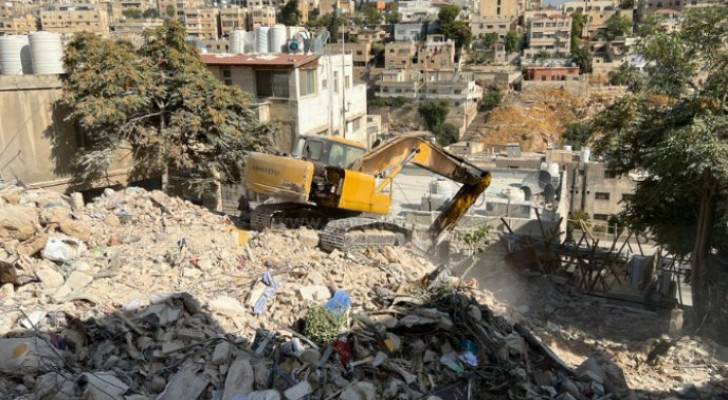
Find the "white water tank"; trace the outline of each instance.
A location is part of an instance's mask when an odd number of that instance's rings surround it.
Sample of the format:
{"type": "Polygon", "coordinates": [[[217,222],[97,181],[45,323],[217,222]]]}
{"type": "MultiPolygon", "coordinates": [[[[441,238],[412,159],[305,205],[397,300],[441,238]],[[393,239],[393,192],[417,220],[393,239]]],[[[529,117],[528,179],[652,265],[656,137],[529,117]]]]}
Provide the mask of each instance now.
{"type": "Polygon", "coordinates": [[[256,37],[255,44],[255,52],[260,54],[264,54],[268,53],[269,49],[269,32],[270,28],[262,26],[255,29],[255,33],[256,37]]]}
{"type": "Polygon", "coordinates": [[[572,146],[570,145],[564,145],[563,148],[566,151],[572,151],[572,146]]]}
{"type": "Polygon", "coordinates": [[[230,52],[234,54],[245,54],[245,40],[246,32],[243,30],[234,30],[230,35],[230,52]]]}
{"type": "Polygon", "coordinates": [[[32,73],[32,67],[31,52],[27,36],[15,35],[10,35],[6,36],[0,36],[0,73],[4,75],[19,75],[32,73]]]}
{"type": "Polygon", "coordinates": [[[269,42],[269,51],[275,54],[283,52],[285,46],[287,41],[287,30],[285,25],[281,24],[277,24],[270,28],[269,35],[270,35],[269,42]]]}
{"type": "Polygon", "coordinates": [[[40,75],[49,74],[61,74],[64,72],[63,63],[63,46],[60,34],[43,31],[38,31],[30,34],[30,44],[32,59],[33,72],[40,75]]]}
{"type": "Polygon", "coordinates": [[[245,32],[244,39],[243,37],[244,48],[244,52],[247,53],[255,53],[256,51],[256,35],[255,31],[251,31],[249,32],[245,32]]]}

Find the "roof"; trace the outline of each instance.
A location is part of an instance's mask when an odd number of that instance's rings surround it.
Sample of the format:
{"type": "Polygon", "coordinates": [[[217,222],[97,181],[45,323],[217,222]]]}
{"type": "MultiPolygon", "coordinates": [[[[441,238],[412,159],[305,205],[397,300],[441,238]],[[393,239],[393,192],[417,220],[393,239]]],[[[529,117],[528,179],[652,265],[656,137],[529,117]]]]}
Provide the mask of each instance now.
{"type": "Polygon", "coordinates": [[[308,55],[294,54],[259,54],[255,55],[241,54],[201,54],[200,57],[203,63],[210,65],[226,65],[249,66],[253,67],[257,66],[297,68],[305,65],[317,62],[319,55],[312,54],[308,55]]]}

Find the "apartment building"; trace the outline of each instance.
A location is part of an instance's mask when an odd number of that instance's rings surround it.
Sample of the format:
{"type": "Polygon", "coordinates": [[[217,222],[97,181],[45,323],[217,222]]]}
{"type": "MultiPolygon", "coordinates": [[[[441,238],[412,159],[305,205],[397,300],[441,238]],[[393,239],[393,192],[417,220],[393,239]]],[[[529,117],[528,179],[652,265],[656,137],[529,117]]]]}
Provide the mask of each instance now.
{"type": "Polygon", "coordinates": [[[354,0],[319,0],[317,8],[319,12],[319,15],[325,15],[336,11],[343,15],[353,15],[355,10],[355,4],[354,0]]]}
{"type": "Polygon", "coordinates": [[[19,35],[28,34],[37,30],[38,26],[38,19],[31,14],[26,14],[28,15],[13,17],[8,17],[0,18],[0,36],[5,35],[19,35]]]}
{"type": "Polygon", "coordinates": [[[42,30],[66,34],[71,34],[81,32],[90,32],[104,35],[109,33],[109,18],[107,10],[102,5],[92,4],[67,4],[65,5],[53,5],[48,8],[40,11],[40,23],[42,30]]]}
{"type": "Polygon", "coordinates": [[[219,9],[220,31],[221,37],[229,37],[232,31],[237,30],[245,30],[247,26],[247,9],[239,6],[230,6],[219,9]]]}
{"type": "Polygon", "coordinates": [[[330,43],[326,45],[326,54],[342,54],[342,49],[344,54],[351,55],[355,67],[364,67],[368,66],[372,59],[371,49],[372,43],[368,41],[364,41],[360,42],[354,43],[349,42],[345,43],[330,43]]]}
{"type": "Polygon", "coordinates": [[[528,27],[528,48],[524,50],[524,57],[531,58],[540,54],[558,55],[563,54],[570,54],[571,17],[563,15],[552,15],[540,17],[536,16],[530,20],[528,27]]]}
{"type": "Polygon", "coordinates": [[[572,1],[562,4],[561,8],[564,14],[582,13],[587,17],[586,24],[582,33],[582,37],[587,38],[593,38],[599,30],[605,28],[607,20],[615,14],[617,14],[622,18],[632,21],[633,17],[633,9],[623,10],[619,8],[619,3],[615,0],[593,0],[591,1],[572,1]]]}
{"type": "Polygon", "coordinates": [[[281,151],[290,151],[297,135],[340,135],[352,140],[367,144],[367,131],[366,84],[353,84],[353,61],[351,55],[295,55],[291,54],[271,55],[218,55],[202,54],[201,59],[216,76],[227,84],[239,86],[242,90],[252,95],[259,107],[267,109],[264,114],[281,126],[281,137],[277,138],[277,145],[281,151]]]}
{"type": "Polygon", "coordinates": [[[160,18],[151,18],[149,19],[128,19],[121,21],[113,22],[110,26],[110,33],[113,37],[127,40],[139,46],[143,45],[142,33],[148,29],[153,29],[163,26],[164,20],[160,18]]]}
{"type": "Polygon", "coordinates": [[[496,34],[501,39],[505,38],[509,31],[516,29],[518,19],[511,17],[484,18],[475,15],[470,21],[470,25],[471,31],[474,37],[483,37],[488,34],[496,34]]]}
{"type": "Polygon", "coordinates": [[[267,7],[273,7],[278,8],[284,6],[287,0],[246,0],[244,5],[248,8],[267,7]]]}
{"type": "Polygon", "coordinates": [[[422,72],[411,69],[384,70],[381,79],[377,84],[376,97],[385,98],[395,98],[399,97],[419,101],[444,101],[449,104],[450,110],[447,121],[459,128],[462,133],[472,122],[477,114],[477,105],[483,95],[483,89],[475,81],[473,74],[467,73],[458,73],[456,69],[435,70],[422,72]]]}
{"type": "Polygon", "coordinates": [[[444,35],[437,34],[428,35],[426,41],[419,47],[417,55],[417,64],[424,69],[431,69],[452,68],[455,64],[454,60],[455,56],[455,42],[449,39],[446,39],[444,35]]]}
{"type": "Polygon", "coordinates": [[[198,9],[204,7],[204,0],[157,0],[157,9],[160,17],[176,17],[180,19],[184,17],[184,11],[190,9],[198,9]]]}
{"type": "Polygon", "coordinates": [[[39,4],[29,2],[13,0],[5,0],[0,3],[0,18],[8,18],[17,17],[34,12],[42,6],[39,4]]]}
{"type": "Polygon", "coordinates": [[[218,25],[219,9],[217,8],[199,8],[197,9],[186,9],[183,13],[184,17],[183,21],[187,31],[187,36],[198,39],[219,39],[218,25]]]}
{"type": "Polygon", "coordinates": [[[518,17],[524,11],[520,0],[480,0],[479,5],[479,16],[487,19],[498,18],[502,18],[506,17],[511,18],[518,17]]]}
{"type": "Polygon", "coordinates": [[[400,16],[400,22],[406,23],[432,21],[436,20],[438,15],[439,9],[433,5],[431,0],[403,0],[398,2],[398,12],[400,16]]]}
{"type": "Polygon", "coordinates": [[[368,42],[372,43],[379,42],[383,42],[387,38],[388,34],[385,30],[378,28],[371,28],[373,29],[365,28],[361,28],[349,34],[356,37],[359,42],[368,42]]]}
{"type": "Polygon", "coordinates": [[[404,41],[400,42],[397,41],[393,42],[385,43],[385,68],[410,68],[415,64],[417,64],[417,59],[418,47],[416,43],[411,41],[404,41]]]}
{"type": "Polygon", "coordinates": [[[309,1],[307,0],[297,0],[297,8],[299,12],[300,16],[299,21],[301,24],[305,24],[308,22],[309,18],[309,14],[311,10],[309,6],[309,1]]]}
{"type": "Polygon", "coordinates": [[[254,7],[248,9],[247,20],[247,30],[251,31],[261,26],[273,26],[276,22],[276,8],[269,6],[264,6],[262,7],[254,7]]]}
{"type": "Polygon", "coordinates": [[[124,12],[128,10],[137,10],[142,12],[148,9],[156,9],[156,3],[148,0],[118,0],[116,1],[111,1],[106,3],[109,15],[112,22],[119,21],[124,19],[124,12]]]}

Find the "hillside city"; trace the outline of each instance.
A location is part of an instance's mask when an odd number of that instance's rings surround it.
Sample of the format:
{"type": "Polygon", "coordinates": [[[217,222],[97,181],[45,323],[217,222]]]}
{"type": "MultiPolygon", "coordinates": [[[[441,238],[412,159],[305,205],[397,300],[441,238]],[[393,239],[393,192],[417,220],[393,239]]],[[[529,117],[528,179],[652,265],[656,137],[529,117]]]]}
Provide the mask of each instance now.
{"type": "Polygon", "coordinates": [[[68,0],[0,0],[0,400],[51,400],[546,399],[569,400],[646,399],[728,399],[728,2],[724,0],[597,0],[548,2],[541,0],[68,0]]]}

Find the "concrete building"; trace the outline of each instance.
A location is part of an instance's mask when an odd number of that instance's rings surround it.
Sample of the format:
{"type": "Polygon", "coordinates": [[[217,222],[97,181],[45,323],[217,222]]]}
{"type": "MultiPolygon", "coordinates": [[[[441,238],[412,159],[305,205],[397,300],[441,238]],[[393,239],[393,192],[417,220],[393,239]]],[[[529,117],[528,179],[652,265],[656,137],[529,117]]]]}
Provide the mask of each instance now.
{"type": "Polygon", "coordinates": [[[560,55],[560,54],[567,55],[570,53],[571,22],[572,18],[569,16],[559,15],[541,16],[536,16],[530,20],[528,27],[528,48],[524,50],[524,56],[530,58],[539,54],[560,55]]]}
{"type": "Polygon", "coordinates": [[[349,33],[356,38],[358,42],[368,42],[372,43],[381,42],[385,41],[388,36],[387,31],[379,28],[360,28],[356,30],[349,33]]]}
{"type": "Polygon", "coordinates": [[[176,17],[180,19],[184,17],[184,11],[188,9],[196,9],[204,7],[204,0],[157,0],[157,9],[160,17],[176,17]]]}
{"type": "Polygon", "coordinates": [[[587,19],[586,24],[582,32],[582,37],[587,38],[594,38],[599,31],[605,28],[607,20],[616,14],[625,19],[633,21],[633,9],[623,10],[619,8],[619,3],[615,0],[592,0],[590,1],[572,1],[562,4],[561,9],[566,14],[571,15],[575,13],[581,13],[585,15],[587,19]]]}
{"type": "Polygon", "coordinates": [[[514,18],[519,16],[523,11],[520,0],[480,0],[479,5],[479,16],[487,19],[500,18],[514,18]]]}
{"type": "Polygon", "coordinates": [[[578,80],[580,79],[579,68],[575,63],[565,59],[550,59],[523,65],[524,75],[527,81],[557,81],[578,80]]]}
{"type": "Polygon", "coordinates": [[[582,152],[577,152],[562,150],[552,150],[547,153],[547,160],[559,163],[567,172],[568,179],[566,183],[570,197],[569,203],[571,212],[580,211],[585,212],[594,223],[606,225],[611,217],[615,216],[624,210],[625,201],[635,194],[636,183],[639,179],[639,175],[634,173],[622,176],[616,176],[608,171],[604,163],[592,161],[582,152]]]}
{"type": "Polygon", "coordinates": [[[45,10],[40,10],[40,22],[42,30],[66,34],[71,34],[81,32],[88,32],[105,35],[109,32],[109,18],[107,10],[102,6],[94,4],[70,4],[66,5],[54,5],[45,10]]]}
{"type": "Polygon", "coordinates": [[[248,9],[247,21],[247,30],[250,31],[254,30],[258,27],[263,26],[273,26],[276,22],[276,11],[275,7],[267,6],[262,7],[256,7],[248,9]]]}
{"type": "Polygon", "coordinates": [[[411,41],[393,42],[385,43],[385,68],[410,68],[412,65],[417,64],[417,55],[418,47],[416,43],[411,41]]]}
{"type": "Polygon", "coordinates": [[[110,25],[110,33],[112,37],[128,40],[140,47],[143,43],[142,33],[148,29],[153,29],[163,26],[164,20],[160,18],[151,18],[149,19],[128,19],[115,22],[110,25]]]}
{"type": "Polygon", "coordinates": [[[400,16],[400,21],[403,23],[407,23],[431,21],[437,20],[439,9],[433,5],[431,0],[403,0],[398,2],[398,12],[400,16]]]}
{"type": "Polygon", "coordinates": [[[420,41],[426,36],[427,28],[426,24],[419,22],[414,23],[400,23],[394,24],[394,40],[399,42],[402,41],[420,41]]]}
{"type": "Polygon", "coordinates": [[[516,29],[518,19],[510,17],[494,18],[483,18],[475,15],[470,21],[470,26],[473,36],[477,38],[481,38],[488,34],[496,34],[501,39],[505,38],[509,31],[516,29]]]}
{"type": "Polygon", "coordinates": [[[218,39],[220,36],[218,29],[219,8],[199,8],[197,9],[188,9],[184,10],[184,23],[187,30],[187,35],[193,38],[202,39],[218,39]]]}
{"type": "Polygon", "coordinates": [[[366,84],[353,84],[353,64],[351,55],[340,56],[296,55],[287,54],[273,55],[220,55],[202,54],[201,59],[216,76],[227,84],[238,86],[254,98],[263,115],[267,115],[270,121],[280,124],[282,134],[277,140],[277,147],[283,151],[290,151],[297,135],[317,134],[322,135],[336,134],[367,144],[367,131],[366,84]]]}
{"type": "Polygon", "coordinates": [[[381,79],[377,84],[376,96],[382,98],[396,98],[400,97],[417,101],[445,101],[451,106],[447,121],[459,128],[462,133],[472,121],[477,112],[477,105],[483,95],[483,89],[475,83],[473,74],[465,73],[457,73],[455,69],[445,70],[437,70],[421,72],[411,69],[384,70],[381,79]]]}
{"type": "Polygon", "coordinates": [[[434,35],[428,35],[426,41],[419,47],[417,55],[417,63],[421,69],[431,69],[452,68],[455,64],[454,60],[455,52],[455,42],[449,39],[446,39],[444,35],[438,34],[434,35]]]}
{"type": "Polygon", "coordinates": [[[33,13],[39,9],[43,5],[40,3],[35,3],[26,1],[12,0],[5,0],[0,3],[0,18],[8,18],[21,16],[27,14],[33,13]]]}
{"type": "Polygon", "coordinates": [[[221,37],[229,37],[231,32],[235,30],[243,30],[247,28],[247,9],[239,6],[229,6],[220,9],[219,11],[220,29],[221,37]]]}
{"type": "Polygon", "coordinates": [[[330,43],[326,45],[326,54],[342,54],[342,46],[343,48],[343,53],[352,56],[353,62],[355,67],[364,67],[368,66],[372,59],[371,49],[372,45],[371,42],[363,42],[352,43],[350,42],[344,43],[330,43]]]}
{"type": "Polygon", "coordinates": [[[318,7],[319,15],[325,15],[336,11],[343,15],[352,15],[355,11],[355,4],[354,0],[319,0],[318,7]]]}
{"type": "Polygon", "coordinates": [[[0,36],[5,35],[21,35],[28,34],[37,30],[38,26],[38,19],[31,14],[29,14],[22,16],[0,18],[0,36]]]}

